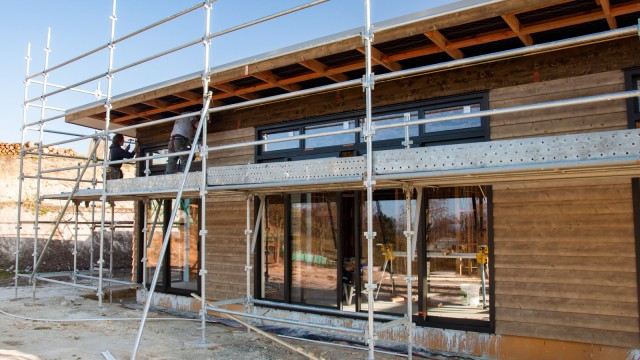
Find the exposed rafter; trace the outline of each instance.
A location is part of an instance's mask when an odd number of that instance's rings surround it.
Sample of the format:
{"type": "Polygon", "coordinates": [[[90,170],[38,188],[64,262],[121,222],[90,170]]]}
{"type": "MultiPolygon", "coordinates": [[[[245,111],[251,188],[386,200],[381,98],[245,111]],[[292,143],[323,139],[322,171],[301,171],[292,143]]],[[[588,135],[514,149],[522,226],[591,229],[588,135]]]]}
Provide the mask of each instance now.
{"type": "Polygon", "coordinates": [[[504,21],[508,24],[511,29],[526,46],[530,46],[534,44],[534,42],[531,36],[527,34],[522,34],[521,32],[522,26],[520,22],[515,15],[511,14],[506,14],[501,16],[504,21]]]}
{"type": "MultiPolygon", "coordinates": [[[[396,62],[391,60],[383,53],[378,49],[372,46],[371,49],[371,58],[374,63],[378,64],[383,66],[389,70],[394,71],[398,71],[403,69],[402,65],[396,62]]],[[[365,54],[365,47],[361,47],[357,50],[363,54],[365,54]]]]}
{"type": "Polygon", "coordinates": [[[615,18],[611,14],[611,8],[610,1],[608,0],[596,0],[596,4],[597,3],[601,6],[606,19],[610,29],[616,29],[617,27],[617,23],[615,18]]]}
{"type": "Polygon", "coordinates": [[[432,41],[436,45],[454,59],[461,59],[465,57],[461,50],[448,47],[449,41],[442,33],[437,30],[432,30],[424,33],[424,35],[432,41]]]}
{"type": "Polygon", "coordinates": [[[313,71],[318,74],[326,77],[336,82],[340,82],[348,80],[348,78],[346,75],[337,73],[330,73],[327,66],[319,61],[314,59],[310,59],[308,60],[300,61],[299,64],[313,71]]]}
{"type": "Polygon", "coordinates": [[[246,100],[253,100],[259,98],[257,94],[250,92],[242,91],[246,89],[240,89],[236,86],[230,83],[218,83],[210,85],[212,87],[229,94],[233,96],[237,96],[242,98],[246,100]]]}
{"type": "MultiPolygon", "coordinates": [[[[424,27],[417,31],[400,31],[397,37],[387,40],[398,42],[389,46],[378,45],[372,49],[372,62],[392,72],[408,67],[405,61],[444,52],[454,59],[465,58],[465,48],[518,38],[526,46],[534,45],[534,38],[537,33],[562,29],[570,26],[605,20],[611,29],[617,28],[621,15],[636,13],[640,13],[640,6],[637,0],[629,0],[622,3],[616,2],[612,5],[611,0],[594,0],[589,11],[578,12],[572,11],[559,12],[555,10],[550,12],[550,16],[534,22],[521,22],[528,13],[542,11],[546,8],[564,6],[574,10],[574,0],[558,0],[552,3],[531,2],[530,8],[521,7],[517,10],[496,14],[490,21],[497,21],[501,19],[504,23],[496,22],[492,30],[480,33],[469,31],[464,35],[457,35],[450,40],[445,36],[448,26],[440,27],[434,26],[426,32],[424,27]],[[402,44],[398,41],[421,33],[432,42],[422,41],[402,44]]],[[[341,82],[353,79],[350,73],[360,71],[365,67],[362,58],[356,60],[350,55],[345,54],[345,58],[341,62],[340,55],[347,51],[364,51],[359,42],[354,44],[352,48],[335,51],[331,45],[311,49],[288,59],[284,57],[264,61],[258,64],[230,70],[223,76],[212,74],[210,89],[219,89],[215,91],[210,103],[212,107],[226,105],[226,99],[237,97],[246,100],[252,100],[260,97],[260,92],[278,87],[289,92],[299,91],[308,87],[307,81],[325,77],[335,82],[341,82]],[[277,69],[291,65],[296,63],[310,70],[290,76],[280,75],[277,69]],[[237,86],[234,81],[251,78],[260,79],[249,86],[237,86]],[[322,59],[327,56],[332,56],[331,66],[327,65],[322,59]],[[255,72],[249,71],[251,67],[255,72]]],[[[124,124],[147,120],[173,113],[177,114],[192,110],[202,103],[201,89],[197,88],[196,81],[175,86],[173,92],[158,92],[157,98],[150,98],[153,94],[138,95],[139,99],[129,99],[121,104],[128,106],[119,107],[114,103],[114,111],[123,116],[114,117],[113,122],[124,124]],[[170,102],[161,98],[168,95],[175,96],[170,102]],[[146,106],[134,106],[139,103],[146,106]]],[[[100,120],[96,115],[105,113],[102,105],[86,111],[80,117],[93,117],[100,120]]]]}
{"type": "Polygon", "coordinates": [[[283,84],[282,79],[270,71],[265,71],[261,72],[252,74],[252,76],[258,79],[270,84],[281,88],[287,91],[291,92],[300,90],[301,86],[297,84],[283,84]]]}

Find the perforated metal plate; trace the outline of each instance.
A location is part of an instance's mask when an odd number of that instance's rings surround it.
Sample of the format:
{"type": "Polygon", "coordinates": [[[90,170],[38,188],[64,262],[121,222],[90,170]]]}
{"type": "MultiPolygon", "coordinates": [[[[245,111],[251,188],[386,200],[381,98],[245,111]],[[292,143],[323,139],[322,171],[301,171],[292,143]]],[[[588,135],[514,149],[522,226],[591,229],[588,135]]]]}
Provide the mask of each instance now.
{"type": "Polygon", "coordinates": [[[348,158],[332,158],[285,162],[258,164],[253,164],[233,166],[213,167],[208,169],[208,185],[213,186],[270,183],[314,181],[324,179],[338,179],[347,177],[360,176],[365,173],[366,165],[364,157],[350,157],[348,158]]]}
{"type": "MultiPolygon", "coordinates": [[[[181,180],[182,174],[172,174],[168,175],[162,175],[146,177],[128,178],[107,181],[107,194],[120,193],[131,193],[178,190],[181,180]]],[[[201,180],[201,172],[193,172],[188,174],[185,184],[185,189],[199,189],[201,180]]]]}
{"type": "Polygon", "coordinates": [[[640,157],[640,130],[617,131],[531,138],[511,140],[429,147],[376,152],[374,159],[374,172],[379,175],[424,172],[434,172],[491,168],[495,169],[533,165],[570,165],[579,163],[600,162],[604,160],[617,161],[637,161],[640,157]]]}

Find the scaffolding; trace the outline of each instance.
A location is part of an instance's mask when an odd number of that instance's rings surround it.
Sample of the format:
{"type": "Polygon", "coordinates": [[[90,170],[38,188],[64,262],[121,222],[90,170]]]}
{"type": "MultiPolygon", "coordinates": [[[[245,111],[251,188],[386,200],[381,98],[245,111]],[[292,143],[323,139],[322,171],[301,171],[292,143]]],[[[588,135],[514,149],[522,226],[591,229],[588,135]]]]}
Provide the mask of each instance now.
{"type": "MultiPolygon", "coordinates": [[[[639,97],[640,91],[630,91],[464,114],[412,120],[407,116],[402,124],[374,125],[372,118],[372,93],[375,83],[532,54],[635,35],[639,31],[637,26],[486,55],[378,75],[372,73],[372,45],[374,32],[370,19],[370,0],[364,0],[365,17],[363,34],[365,70],[363,78],[212,108],[209,89],[211,40],[216,37],[320,4],[329,0],[318,0],[216,33],[210,31],[213,0],[209,0],[119,38],[115,38],[116,0],[112,0],[111,29],[108,44],[49,68],[49,39],[45,51],[45,69],[41,72],[30,76],[30,47],[27,56],[20,164],[15,284],[17,297],[18,277],[29,277],[35,298],[36,281],[49,281],[97,291],[98,303],[102,307],[104,282],[136,285],[104,277],[105,232],[109,226],[113,236],[115,225],[112,205],[111,222],[107,221],[106,207],[109,202],[125,200],[142,200],[144,217],[142,267],[145,304],[131,356],[136,357],[170,237],[170,230],[165,233],[149,290],[144,289],[146,282],[147,250],[158,222],[161,206],[151,211],[154,196],[172,196],[174,201],[167,228],[171,229],[182,198],[200,198],[200,215],[203,220],[207,217],[206,198],[234,193],[244,194],[246,201],[246,293],[244,298],[208,303],[206,295],[206,222],[202,220],[198,235],[200,239],[200,292],[201,344],[206,343],[206,317],[208,310],[232,316],[340,332],[363,338],[367,344],[368,358],[374,359],[377,334],[393,327],[406,328],[408,358],[412,358],[413,339],[412,302],[412,261],[416,255],[418,212],[411,221],[411,204],[413,193],[434,179],[441,182],[479,184],[485,181],[504,181],[566,176],[638,174],[639,140],[631,144],[619,141],[620,137],[637,138],[640,134],[637,130],[612,132],[591,140],[601,158],[586,157],[581,149],[571,146],[589,139],[589,134],[570,135],[529,141],[501,142],[498,147],[512,148],[520,146],[522,152],[532,155],[510,166],[484,167],[481,159],[486,157],[487,145],[470,145],[466,149],[446,148],[409,148],[408,126],[446,121],[639,97]],[[369,270],[364,288],[368,299],[366,328],[337,326],[285,319],[257,314],[254,306],[267,305],[267,301],[253,299],[250,289],[253,272],[251,261],[259,234],[264,235],[265,195],[301,189],[366,189],[367,219],[365,236],[368,250],[367,264],[373,264],[374,233],[373,218],[373,194],[375,189],[399,186],[403,187],[407,217],[405,228],[407,263],[406,276],[408,300],[404,316],[387,318],[375,314],[374,295],[378,286],[369,270]],[[208,119],[219,112],[280,101],[297,97],[360,86],[366,95],[364,127],[277,139],[252,141],[216,146],[207,146],[208,119]],[[115,127],[111,125],[113,74],[201,43],[204,49],[201,110],[135,125],[115,127]],[[92,139],[93,146],[83,165],[56,170],[78,170],[72,189],[63,197],[41,195],[40,182],[47,171],[42,169],[44,133],[51,130],[45,130],[45,124],[65,116],[45,117],[45,109],[56,110],[46,104],[48,97],[72,90],[103,78],[108,82],[103,101],[106,110],[104,130],[91,135],[74,134],[73,139],[47,144],[51,146],[92,139]],[[72,284],[39,276],[38,268],[53,237],[53,232],[38,255],[38,213],[41,200],[52,198],[67,200],[54,228],[62,222],[62,217],[69,205],[74,204],[77,248],[78,203],[92,199],[92,224],[95,225],[95,198],[101,203],[98,276],[78,274],[75,249],[72,284]],[[208,154],[240,147],[252,147],[279,142],[342,134],[361,133],[366,143],[366,156],[343,159],[313,160],[313,166],[302,166],[300,162],[289,162],[287,174],[273,174],[265,163],[207,168],[208,154]],[[106,156],[110,135],[195,116],[199,119],[191,150],[164,154],[139,156],[131,160],[111,161],[97,158],[97,148],[102,145],[106,156]],[[116,44],[158,26],[199,9],[204,10],[205,32],[201,38],[117,68],[113,67],[116,44]],[[25,148],[25,132],[35,128],[39,132],[35,211],[33,267],[31,275],[19,274],[22,192],[24,156],[32,153],[25,148]],[[108,50],[108,71],[68,86],[51,85],[48,81],[49,73],[102,50],[108,50]],[[188,158],[185,169],[189,169],[197,153],[201,159],[201,172],[161,176],[162,186],[149,175],[149,162],[153,159],[184,155],[188,158]],[[406,149],[374,152],[373,143],[376,130],[404,127],[406,149]],[[145,164],[145,177],[107,181],[107,166],[132,162],[145,164]],[[451,154],[452,150],[468,160],[446,169],[437,164],[443,153],[451,154]],[[556,159],[541,150],[540,143],[552,143],[556,138],[555,148],[568,156],[556,159]],[[92,190],[78,190],[88,168],[93,168],[92,190]],[[27,123],[27,111],[31,106],[41,109],[40,121],[27,123]],[[30,83],[42,84],[42,96],[28,99],[30,83]],[[404,157],[406,166],[396,169],[386,164],[404,157]],[[243,303],[245,312],[230,310],[223,306],[243,303]],[[250,212],[257,197],[260,203],[253,223],[250,212]],[[97,280],[97,286],[80,284],[78,278],[97,280]],[[97,167],[102,167],[102,181],[96,181],[97,167]],[[460,181],[459,174],[472,175],[460,181]],[[380,319],[389,321],[380,325],[375,322],[380,319]],[[149,224],[150,212],[154,221],[149,224]],[[43,77],[39,83],[33,79],[43,77]],[[329,168],[341,171],[328,172],[329,168]]],[[[507,150],[494,156],[503,159],[511,156],[507,150]]],[[[289,308],[303,310],[311,307],[293,305],[289,308]]],[[[102,96],[99,87],[97,92],[81,91],[102,96]]],[[[108,274],[113,271],[111,260],[108,274]]]]}

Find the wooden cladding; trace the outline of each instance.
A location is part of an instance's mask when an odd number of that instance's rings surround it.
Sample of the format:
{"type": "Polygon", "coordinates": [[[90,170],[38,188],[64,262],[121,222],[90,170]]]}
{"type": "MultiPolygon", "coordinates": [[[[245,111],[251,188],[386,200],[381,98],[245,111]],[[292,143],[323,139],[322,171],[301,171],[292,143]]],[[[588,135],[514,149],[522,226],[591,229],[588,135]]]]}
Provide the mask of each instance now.
{"type": "MultiPolygon", "coordinates": [[[[626,102],[622,100],[616,100],[583,105],[559,107],[554,109],[548,109],[492,116],[491,121],[491,140],[538,136],[542,136],[594,131],[622,130],[627,128],[626,102]]],[[[489,96],[491,109],[495,109],[603,94],[619,92],[624,91],[624,80],[622,71],[614,71],[595,74],[527,84],[491,90],[489,96]]]]}
{"type": "Polygon", "coordinates": [[[640,345],[635,246],[631,185],[630,179],[604,179],[494,185],[494,216],[496,333],[627,347],[636,347],[640,345]]]}

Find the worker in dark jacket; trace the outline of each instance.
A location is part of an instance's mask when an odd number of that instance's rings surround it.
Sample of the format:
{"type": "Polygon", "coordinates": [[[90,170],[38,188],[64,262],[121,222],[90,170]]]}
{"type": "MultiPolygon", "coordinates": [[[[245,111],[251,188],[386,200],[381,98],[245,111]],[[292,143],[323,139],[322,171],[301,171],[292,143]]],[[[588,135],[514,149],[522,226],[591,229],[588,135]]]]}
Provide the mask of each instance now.
{"type": "MultiPolygon", "coordinates": [[[[124,150],[122,147],[124,144],[124,136],[121,134],[116,134],[113,138],[109,150],[109,161],[116,161],[133,158],[137,152],[138,148],[138,144],[136,140],[134,151],[129,151],[130,146],[128,145],[124,150]]],[[[107,169],[107,180],[118,179],[123,178],[123,173],[121,169],[122,165],[121,162],[117,164],[110,164],[107,169]]]]}

